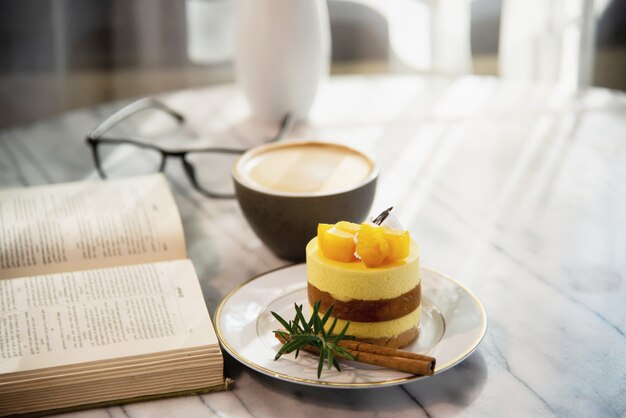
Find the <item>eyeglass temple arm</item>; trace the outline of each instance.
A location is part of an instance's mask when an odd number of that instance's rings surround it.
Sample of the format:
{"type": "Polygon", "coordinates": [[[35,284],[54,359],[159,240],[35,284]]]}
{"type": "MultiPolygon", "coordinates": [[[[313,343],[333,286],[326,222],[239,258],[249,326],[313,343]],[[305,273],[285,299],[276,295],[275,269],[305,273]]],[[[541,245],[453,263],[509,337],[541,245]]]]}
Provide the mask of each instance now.
{"type": "Polygon", "coordinates": [[[136,113],[149,108],[153,108],[161,110],[175,118],[180,123],[184,123],[184,117],[179,113],[171,109],[160,101],[153,98],[144,98],[131,103],[113,114],[92,131],[92,132],[88,134],[88,138],[93,139],[97,139],[114,126],[120,122],[136,113]]]}

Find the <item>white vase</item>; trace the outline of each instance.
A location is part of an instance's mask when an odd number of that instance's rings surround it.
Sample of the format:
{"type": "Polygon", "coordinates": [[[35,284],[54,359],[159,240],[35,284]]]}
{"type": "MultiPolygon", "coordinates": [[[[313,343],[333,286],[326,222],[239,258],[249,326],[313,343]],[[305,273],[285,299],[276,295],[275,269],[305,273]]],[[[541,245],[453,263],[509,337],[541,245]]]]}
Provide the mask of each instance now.
{"type": "Polygon", "coordinates": [[[330,30],[326,0],[238,0],[235,17],[235,72],[238,83],[248,100],[254,114],[261,119],[276,121],[281,119],[288,112],[297,118],[305,118],[310,110],[321,82],[329,75],[330,55],[330,30]]]}

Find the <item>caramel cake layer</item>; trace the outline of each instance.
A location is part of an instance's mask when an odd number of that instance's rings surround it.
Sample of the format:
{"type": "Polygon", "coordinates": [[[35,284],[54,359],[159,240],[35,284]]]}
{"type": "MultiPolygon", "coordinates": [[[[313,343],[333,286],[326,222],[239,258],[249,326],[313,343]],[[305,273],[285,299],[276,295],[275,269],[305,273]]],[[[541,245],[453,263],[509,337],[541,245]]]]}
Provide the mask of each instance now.
{"type": "Polygon", "coordinates": [[[412,312],[420,305],[421,297],[421,284],[419,284],[413,289],[397,297],[389,299],[367,300],[362,300],[354,299],[347,301],[336,300],[330,293],[322,291],[317,288],[308,282],[308,300],[311,307],[316,301],[320,300],[320,312],[325,313],[330,306],[334,306],[332,316],[337,318],[351,321],[366,322],[373,322],[386,321],[400,318],[412,312]]]}

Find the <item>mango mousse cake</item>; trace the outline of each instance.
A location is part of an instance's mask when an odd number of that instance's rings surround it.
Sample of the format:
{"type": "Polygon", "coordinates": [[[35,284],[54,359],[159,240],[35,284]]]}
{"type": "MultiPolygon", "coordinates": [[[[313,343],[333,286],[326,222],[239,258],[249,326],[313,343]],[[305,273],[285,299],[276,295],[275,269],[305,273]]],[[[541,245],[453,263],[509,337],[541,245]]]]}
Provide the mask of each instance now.
{"type": "Polygon", "coordinates": [[[396,348],[405,347],[418,337],[421,308],[421,294],[418,245],[410,239],[408,231],[368,223],[358,224],[342,221],[335,224],[318,224],[318,235],[309,242],[306,249],[307,289],[309,305],[320,300],[320,315],[333,305],[332,317],[337,318],[336,330],[341,330],[349,320],[348,334],[362,341],[396,348]]]}

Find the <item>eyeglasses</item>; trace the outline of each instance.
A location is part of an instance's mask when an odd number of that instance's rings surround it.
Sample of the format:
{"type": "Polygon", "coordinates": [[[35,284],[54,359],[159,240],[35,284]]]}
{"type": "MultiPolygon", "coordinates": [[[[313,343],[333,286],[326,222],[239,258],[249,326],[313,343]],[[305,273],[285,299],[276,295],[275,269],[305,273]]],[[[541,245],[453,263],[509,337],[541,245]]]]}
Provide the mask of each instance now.
{"type": "MultiPolygon", "coordinates": [[[[230,172],[236,158],[247,150],[241,149],[214,147],[198,149],[167,150],[155,145],[127,138],[113,137],[103,137],[103,135],[123,120],[145,109],[153,108],[164,112],[172,117],[180,124],[185,122],[184,117],[154,98],[144,98],[128,105],[115,113],[87,135],[86,142],[91,148],[96,167],[101,178],[106,178],[140,174],[146,174],[164,171],[168,157],[179,158],[190,182],[197,191],[208,197],[222,199],[235,197],[233,192],[224,189],[231,186],[230,172]]],[[[280,122],[279,130],[268,142],[278,141],[290,130],[295,120],[288,113],[280,122]]]]}

